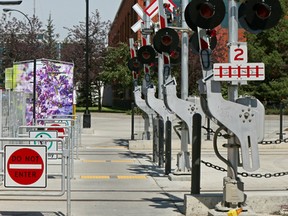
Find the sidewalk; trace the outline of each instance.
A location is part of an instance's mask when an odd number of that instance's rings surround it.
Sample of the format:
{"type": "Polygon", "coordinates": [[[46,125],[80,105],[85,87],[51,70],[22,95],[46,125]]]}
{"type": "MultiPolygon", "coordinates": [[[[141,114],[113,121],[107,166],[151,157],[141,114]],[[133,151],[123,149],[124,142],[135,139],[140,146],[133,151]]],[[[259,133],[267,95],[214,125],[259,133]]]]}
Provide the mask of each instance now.
{"type": "MultiPolygon", "coordinates": [[[[288,203],[287,191],[288,185],[287,177],[284,176],[280,177],[263,178],[240,177],[244,183],[244,191],[248,198],[246,203],[253,208],[257,215],[279,215],[281,210],[285,209],[288,203]]],[[[185,197],[184,204],[184,212],[188,215],[207,215],[208,210],[214,208],[216,204],[222,200],[223,189],[223,179],[226,175],[226,172],[222,172],[206,166],[202,163],[201,168],[201,195],[195,198],[189,195],[191,186],[191,181],[186,181],[182,182],[182,186],[188,191],[182,195],[185,197]],[[200,204],[198,200],[202,200],[200,204]]],[[[288,175],[288,169],[287,165],[288,159],[287,155],[288,151],[288,144],[283,142],[279,144],[267,145],[259,145],[260,167],[254,174],[260,174],[270,176],[269,174],[277,176],[280,175],[288,175]]],[[[206,140],[206,131],[203,131],[202,136],[202,152],[201,159],[214,165],[222,167],[227,169],[225,164],[216,157],[213,149],[211,140],[206,140]]],[[[279,116],[266,116],[265,125],[265,136],[264,140],[269,141],[274,141],[279,139],[279,116]]],[[[138,140],[136,141],[130,141],[132,149],[136,151],[140,151],[142,145],[147,152],[148,148],[152,152],[151,143],[148,141],[144,141],[138,140]]],[[[180,143],[181,141],[174,138],[172,142],[173,153],[172,170],[176,168],[176,155],[180,148],[180,143]]],[[[227,142],[224,138],[219,138],[218,143],[220,152],[224,158],[227,158],[227,149],[221,146],[227,142]]],[[[284,131],[287,127],[287,123],[284,116],[283,129],[284,131]]],[[[217,127],[211,123],[214,132],[217,127]]],[[[240,168],[239,168],[239,172],[247,172],[240,168]]],[[[191,151],[191,145],[188,150],[191,151]]],[[[210,139],[214,139],[212,135],[210,139]]],[[[286,138],[284,133],[284,139],[286,138]]]]}
{"type": "MultiPolygon", "coordinates": [[[[140,140],[134,141],[129,140],[129,148],[132,142],[134,148],[130,149],[131,152],[136,155],[141,155],[141,159],[138,159],[140,164],[141,164],[146,168],[138,173],[145,173],[150,176],[152,176],[164,193],[169,193],[169,197],[177,198],[177,205],[183,214],[186,210],[184,204],[184,195],[190,193],[191,183],[190,181],[170,181],[164,174],[163,168],[159,168],[157,165],[152,163],[152,145],[151,141],[144,141],[140,140]],[[137,146],[137,143],[145,143],[145,148],[141,149],[141,147],[137,146]]],[[[250,197],[256,197],[259,195],[268,198],[261,200],[265,203],[254,210],[263,215],[267,213],[278,212],[284,205],[288,204],[287,193],[288,181],[286,177],[264,178],[253,178],[249,177],[241,179],[244,183],[245,191],[248,195],[248,202],[250,197]],[[269,206],[267,201],[274,195],[275,202],[269,206]]],[[[275,145],[259,145],[260,159],[261,168],[256,173],[264,174],[269,173],[286,172],[288,169],[287,164],[288,160],[287,156],[288,148],[287,142],[275,145]]],[[[201,167],[202,172],[201,179],[201,194],[213,193],[222,194],[223,190],[222,179],[226,176],[226,172],[221,172],[210,167],[206,167],[203,163],[201,167]]],[[[212,141],[205,140],[206,136],[206,131],[203,131],[202,140],[202,160],[207,161],[213,164],[226,168],[226,165],[217,158],[212,148],[212,141]]],[[[265,123],[265,136],[264,140],[277,140],[279,137],[279,116],[267,116],[265,123]]],[[[177,148],[177,143],[181,143],[174,133],[173,136],[173,144],[174,148],[172,154],[172,170],[176,169],[177,159],[177,154],[180,148],[177,148]]],[[[135,122],[136,133],[141,134],[143,131],[143,119],[139,116],[135,116],[135,122]]],[[[222,156],[226,157],[226,148],[219,147],[222,156]]],[[[126,122],[125,126],[129,126],[129,117],[125,116],[121,116],[126,122]]],[[[221,138],[219,141],[219,146],[227,142],[221,138]]],[[[131,134],[126,132],[122,135],[126,134],[128,141],[131,134]]],[[[284,121],[283,128],[287,128],[287,121],[284,121]]],[[[215,130],[216,126],[212,124],[211,127],[215,130]]],[[[239,168],[239,172],[245,171],[239,168]]],[[[255,202],[251,198],[251,202],[255,202]]]]}
{"type": "MultiPolygon", "coordinates": [[[[204,215],[208,214],[207,207],[214,208],[214,203],[188,203],[183,198],[190,199],[191,181],[171,181],[164,174],[164,170],[152,162],[152,151],[148,149],[128,149],[131,140],[131,116],[125,114],[91,113],[92,129],[84,129],[82,133],[82,140],[79,150],[79,159],[75,161],[74,177],[71,182],[72,186],[72,216],[94,216],[149,216],[153,215],[162,216],[179,216],[184,214],[202,216],[195,212],[195,207],[206,211],[204,215]]],[[[243,177],[245,192],[248,196],[248,200],[256,212],[263,216],[278,212],[288,204],[288,180],[286,176],[281,177],[259,178],[243,177]],[[268,204],[273,200],[272,205],[268,204]]],[[[0,216],[62,216],[66,214],[66,196],[58,197],[47,196],[27,197],[19,196],[0,196],[0,216]]],[[[288,171],[288,144],[284,144],[260,146],[260,158],[261,168],[255,172],[260,174],[288,171]]],[[[217,194],[218,198],[223,192],[222,183],[226,173],[201,164],[201,195],[217,194]]],[[[201,159],[218,166],[226,168],[225,164],[216,157],[212,147],[211,141],[207,141],[203,131],[203,145],[201,159]]],[[[279,125],[276,118],[269,118],[266,123],[268,128],[267,139],[276,139],[279,125]]],[[[139,134],[143,133],[143,119],[139,116],[135,116],[135,132],[139,134]]],[[[176,168],[178,148],[174,148],[172,154],[172,171],[176,168]]],[[[220,152],[226,158],[226,150],[220,147],[220,152]]],[[[180,143],[177,137],[173,135],[173,143],[180,143]]],[[[240,168],[238,172],[244,172],[240,168]]],[[[286,121],[284,127],[286,128],[286,121]]]]}

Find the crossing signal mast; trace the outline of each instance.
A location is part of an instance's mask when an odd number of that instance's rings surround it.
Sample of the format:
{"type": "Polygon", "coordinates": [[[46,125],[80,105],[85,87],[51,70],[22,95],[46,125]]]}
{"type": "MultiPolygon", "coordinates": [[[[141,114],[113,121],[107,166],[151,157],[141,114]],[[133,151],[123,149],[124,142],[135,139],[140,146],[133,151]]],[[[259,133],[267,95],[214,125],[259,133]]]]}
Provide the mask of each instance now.
{"type": "MultiPolygon", "coordinates": [[[[260,166],[258,148],[258,143],[264,138],[264,119],[265,111],[264,107],[260,101],[251,97],[246,97],[238,98],[238,84],[247,84],[247,81],[256,80],[263,80],[265,77],[265,72],[264,63],[248,63],[247,44],[242,42],[238,42],[238,27],[239,25],[251,33],[256,34],[276,26],[282,16],[282,9],[279,0],[248,0],[244,1],[228,0],[228,8],[225,7],[224,0],[192,0],[185,9],[185,19],[188,26],[198,34],[190,39],[194,45],[195,50],[199,52],[202,65],[203,75],[203,79],[199,81],[203,109],[208,117],[214,120],[219,126],[214,137],[214,146],[215,152],[218,158],[227,164],[228,168],[227,177],[224,177],[223,197],[223,201],[216,206],[216,211],[218,210],[223,212],[240,207],[245,211],[249,211],[245,203],[244,184],[237,175],[237,170],[240,165],[247,171],[251,172],[257,170],[260,166]],[[225,11],[228,11],[229,29],[229,39],[228,43],[229,51],[229,63],[213,63],[211,59],[213,46],[211,38],[211,32],[216,27],[221,24],[225,16],[225,11]],[[217,149],[217,135],[223,129],[229,136],[227,144],[223,145],[227,148],[227,159],[220,155],[217,149]],[[221,91],[221,82],[228,82],[228,100],[223,99],[221,91]],[[197,39],[199,48],[194,44],[197,39]],[[239,158],[241,154],[241,163],[239,158]]],[[[219,215],[213,212],[209,215],[219,215]]]]}

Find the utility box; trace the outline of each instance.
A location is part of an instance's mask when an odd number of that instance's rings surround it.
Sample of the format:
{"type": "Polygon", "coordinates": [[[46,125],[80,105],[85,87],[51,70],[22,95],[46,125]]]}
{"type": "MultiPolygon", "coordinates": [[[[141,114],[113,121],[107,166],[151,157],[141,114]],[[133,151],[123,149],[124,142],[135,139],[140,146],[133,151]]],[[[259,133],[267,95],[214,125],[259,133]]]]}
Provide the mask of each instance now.
{"type": "Polygon", "coordinates": [[[14,92],[15,91],[27,93],[31,96],[27,98],[26,107],[26,119],[27,125],[33,125],[33,116],[35,115],[36,119],[46,118],[53,115],[69,115],[73,114],[73,77],[74,65],[73,63],[54,60],[46,59],[37,59],[35,64],[33,60],[18,62],[14,62],[13,67],[13,77],[11,86],[14,92]],[[35,103],[32,101],[35,97],[35,103]]]}

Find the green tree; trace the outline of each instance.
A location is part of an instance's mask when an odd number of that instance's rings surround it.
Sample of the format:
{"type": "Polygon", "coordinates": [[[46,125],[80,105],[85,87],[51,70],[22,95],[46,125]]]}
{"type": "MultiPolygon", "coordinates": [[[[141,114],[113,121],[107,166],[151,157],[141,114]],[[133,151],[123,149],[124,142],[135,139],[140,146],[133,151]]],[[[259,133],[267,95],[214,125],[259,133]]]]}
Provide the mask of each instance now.
{"type": "Polygon", "coordinates": [[[11,17],[11,11],[10,13],[2,15],[0,22],[0,31],[5,33],[0,35],[1,47],[5,47],[6,51],[6,56],[4,56],[5,60],[5,67],[11,67],[14,61],[19,61],[28,60],[36,58],[43,58],[44,54],[44,50],[43,49],[41,40],[37,40],[37,35],[41,34],[45,31],[42,27],[42,22],[36,17],[29,18],[31,22],[31,26],[26,19],[24,21],[16,19],[15,17],[11,17]]]}
{"type": "Polygon", "coordinates": [[[61,59],[66,61],[70,61],[74,62],[75,66],[75,70],[74,83],[79,87],[78,91],[80,94],[80,98],[79,103],[83,105],[84,101],[80,99],[85,95],[86,84],[85,81],[86,76],[85,57],[85,53],[89,51],[89,67],[89,99],[88,103],[91,105],[98,104],[99,110],[101,110],[101,94],[100,90],[103,85],[99,75],[102,70],[102,66],[103,56],[106,49],[108,31],[110,26],[110,21],[106,22],[102,22],[98,9],[89,17],[89,31],[88,35],[89,43],[89,50],[86,50],[86,22],[79,22],[79,24],[72,27],[74,28],[65,28],[69,31],[68,36],[63,43],[62,48],[61,59]]]}
{"type": "Polygon", "coordinates": [[[104,60],[103,65],[103,70],[100,75],[101,75],[101,79],[104,83],[105,84],[109,84],[113,86],[113,89],[117,89],[117,91],[115,91],[117,97],[123,98],[123,96],[127,90],[127,89],[131,89],[132,83],[132,74],[127,65],[128,61],[130,58],[130,54],[128,45],[124,43],[119,43],[117,47],[108,47],[106,51],[104,60]]]}
{"type": "Polygon", "coordinates": [[[253,34],[247,33],[245,35],[247,39],[248,47],[248,56],[249,62],[265,62],[265,80],[262,82],[250,82],[248,86],[243,87],[243,94],[247,93],[251,94],[255,96],[261,100],[274,101],[278,103],[283,99],[287,99],[288,93],[288,76],[286,71],[288,64],[288,36],[287,32],[288,26],[288,2],[285,0],[280,0],[282,6],[283,12],[283,17],[278,24],[278,25],[271,29],[269,29],[257,34],[253,34]]]}
{"type": "Polygon", "coordinates": [[[52,59],[60,59],[59,51],[61,50],[56,47],[60,44],[56,42],[59,37],[59,34],[55,34],[55,27],[53,23],[53,21],[50,13],[49,18],[47,21],[49,23],[46,25],[46,29],[43,36],[43,40],[45,52],[45,58],[52,59]]]}

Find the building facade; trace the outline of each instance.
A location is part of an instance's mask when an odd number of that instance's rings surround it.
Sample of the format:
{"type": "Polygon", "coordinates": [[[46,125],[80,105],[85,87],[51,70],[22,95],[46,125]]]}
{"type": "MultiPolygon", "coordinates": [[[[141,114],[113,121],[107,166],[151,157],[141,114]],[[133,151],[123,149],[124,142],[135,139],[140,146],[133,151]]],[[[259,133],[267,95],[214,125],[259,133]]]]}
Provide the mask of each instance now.
{"type": "MultiPolygon", "coordinates": [[[[141,36],[141,34],[139,30],[137,33],[133,32],[131,28],[140,18],[137,14],[132,7],[137,3],[144,9],[149,5],[146,5],[147,0],[122,0],[122,1],[115,17],[110,30],[108,37],[109,42],[109,46],[114,46],[121,42],[129,44],[129,38],[134,38],[134,40],[140,40],[141,36]]],[[[181,0],[173,0],[174,3],[178,6],[180,6],[181,2],[181,0]]],[[[150,4],[151,3],[155,0],[150,0],[150,4]]],[[[157,20],[157,17],[154,18],[157,20]]]]}
{"type": "Polygon", "coordinates": [[[139,20],[139,18],[137,14],[133,9],[133,5],[137,3],[143,8],[144,8],[144,1],[146,0],[122,0],[122,1],[115,17],[111,27],[110,30],[108,37],[109,42],[109,46],[114,46],[118,44],[120,42],[129,43],[129,38],[135,38],[133,39],[137,41],[138,35],[132,31],[131,26],[139,20]]]}

